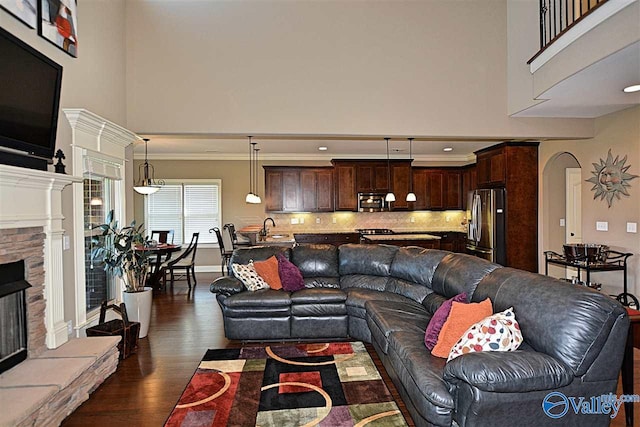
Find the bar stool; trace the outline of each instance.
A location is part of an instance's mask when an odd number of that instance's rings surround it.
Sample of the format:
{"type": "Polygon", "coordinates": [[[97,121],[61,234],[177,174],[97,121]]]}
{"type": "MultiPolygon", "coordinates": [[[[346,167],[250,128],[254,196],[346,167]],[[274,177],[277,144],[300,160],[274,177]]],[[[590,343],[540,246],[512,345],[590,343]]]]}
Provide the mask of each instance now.
{"type": "Polygon", "coordinates": [[[247,239],[241,240],[238,236],[235,229],[235,225],[232,223],[227,223],[222,227],[228,232],[233,249],[240,247],[246,247],[251,246],[251,242],[247,239]]]}
{"type": "Polygon", "coordinates": [[[225,266],[228,274],[230,274],[229,261],[233,252],[232,250],[226,250],[224,245],[224,241],[220,230],[218,227],[214,227],[209,230],[209,233],[214,232],[218,241],[222,263],[221,264],[221,272],[224,277],[225,274],[225,266]]]}

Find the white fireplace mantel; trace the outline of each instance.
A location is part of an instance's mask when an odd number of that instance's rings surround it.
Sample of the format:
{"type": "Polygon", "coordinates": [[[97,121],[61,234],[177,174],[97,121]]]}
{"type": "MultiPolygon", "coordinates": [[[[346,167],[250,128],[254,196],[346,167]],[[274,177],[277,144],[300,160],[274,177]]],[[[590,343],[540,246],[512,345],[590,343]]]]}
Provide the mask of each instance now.
{"type": "Polygon", "coordinates": [[[4,165],[0,165],[0,228],[5,229],[33,227],[42,227],[45,234],[44,257],[44,298],[46,302],[45,318],[46,334],[46,344],[48,348],[55,348],[63,344],[68,340],[67,327],[64,318],[63,238],[62,189],[73,182],[82,182],[82,178],[62,174],[4,165]]]}

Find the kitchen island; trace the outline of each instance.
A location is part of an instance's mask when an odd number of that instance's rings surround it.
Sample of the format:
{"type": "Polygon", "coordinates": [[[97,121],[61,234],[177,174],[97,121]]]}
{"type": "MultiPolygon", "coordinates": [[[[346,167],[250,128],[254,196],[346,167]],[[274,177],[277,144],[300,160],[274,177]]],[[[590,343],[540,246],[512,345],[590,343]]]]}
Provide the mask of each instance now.
{"type": "Polygon", "coordinates": [[[441,237],[432,234],[422,233],[417,234],[411,233],[405,234],[394,234],[372,235],[362,235],[362,242],[366,244],[386,244],[398,246],[417,246],[429,249],[440,249],[440,243],[441,237]]]}

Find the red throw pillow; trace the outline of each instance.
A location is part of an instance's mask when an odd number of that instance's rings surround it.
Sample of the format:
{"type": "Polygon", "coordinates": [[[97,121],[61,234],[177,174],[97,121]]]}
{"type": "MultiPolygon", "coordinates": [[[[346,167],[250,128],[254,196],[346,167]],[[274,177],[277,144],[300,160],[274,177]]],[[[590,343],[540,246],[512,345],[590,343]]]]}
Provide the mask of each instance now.
{"type": "Polygon", "coordinates": [[[271,289],[277,290],[282,289],[282,285],[279,274],[278,262],[275,256],[271,256],[271,257],[264,261],[254,261],[253,265],[256,271],[267,283],[271,289]]]}
{"type": "Polygon", "coordinates": [[[444,324],[449,317],[452,305],[453,302],[466,303],[467,299],[467,293],[461,293],[452,298],[445,301],[434,313],[426,329],[424,342],[426,347],[430,350],[433,350],[437,342],[439,334],[444,324]]]}
{"type": "Polygon", "coordinates": [[[306,288],[305,287],[303,278],[301,272],[295,265],[285,258],[281,253],[277,255],[279,274],[282,285],[282,289],[286,291],[292,292],[306,288]]]}
{"type": "Polygon", "coordinates": [[[447,358],[452,348],[467,330],[476,323],[493,314],[491,299],[487,298],[479,303],[472,303],[466,304],[457,302],[453,302],[450,314],[443,326],[439,334],[437,343],[431,352],[431,354],[438,357],[447,358]]]}

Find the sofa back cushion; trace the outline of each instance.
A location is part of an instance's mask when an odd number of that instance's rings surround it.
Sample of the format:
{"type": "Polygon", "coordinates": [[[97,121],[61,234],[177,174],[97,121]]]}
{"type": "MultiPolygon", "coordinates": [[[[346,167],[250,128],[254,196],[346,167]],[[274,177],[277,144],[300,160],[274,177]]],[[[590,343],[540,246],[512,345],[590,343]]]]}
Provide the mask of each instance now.
{"type": "Polygon", "coordinates": [[[336,246],[327,244],[304,244],[294,247],[291,251],[291,260],[299,269],[305,279],[310,278],[339,277],[338,254],[338,250],[336,246]]]}
{"type": "Polygon", "coordinates": [[[466,292],[469,298],[471,298],[479,282],[488,274],[501,266],[490,262],[480,258],[464,254],[452,253],[445,256],[438,265],[433,276],[432,283],[432,287],[435,292],[447,298],[466,292]]]}
{"type": "Polygon", "coordinates": [[[394,246],[384,245],[354,244],[345,244],[338,247],[339,257],[339,272],[341,276],[352,275],[350,274],[388,277],[390,273],[390,268],[398,248],[394,246]]]}
{"type": "Polygon", "coordinates": [[[230,266],[235,263],[245,265],[252,261],[264,261],[268,259],[272,256],[276,256],[279,254],[283,254],[288,260],[290,257],[290,249],[284,247],[272,246],[256,246],[252,247],[235,249],[230,259],[230,266]]]}
{"type": "Polygon", "coordinates": [[[415,247],[403,247],[398,249],[391,265],[390,272],[391,276],[397,278],[431,288],[432,288],[432,281],[436,268],[443,258],[450,253],[445,251],[415,247]]]}
{"type": "Polygon", "coordinates": [[[513,306],[525,343],[529,344],[534,350],[545,353],[568,365],[576,375],[583,375],[597,357],[609,336],[616,321],[626,310],[612,298],[604,294],[584,287],[563,282],[553,278],[510,268],[500,268],[487,275],[475,291],[472,301],[480,301],[487,297],[492,299],[496,313],[513,306]]]}
{"type": "Polygon", "coordinates": [[[396,293],[412,299],[420,303],[424,300],[426,296],[433,292],[432,287],[432,279],[436,268],[439,263],[449,252],[422,248],[418,247],[401,247],[397,251],[390,268],[390,278],[387,284],[386,291],[396,293]]]}

